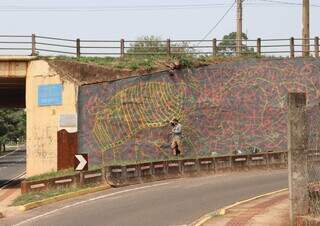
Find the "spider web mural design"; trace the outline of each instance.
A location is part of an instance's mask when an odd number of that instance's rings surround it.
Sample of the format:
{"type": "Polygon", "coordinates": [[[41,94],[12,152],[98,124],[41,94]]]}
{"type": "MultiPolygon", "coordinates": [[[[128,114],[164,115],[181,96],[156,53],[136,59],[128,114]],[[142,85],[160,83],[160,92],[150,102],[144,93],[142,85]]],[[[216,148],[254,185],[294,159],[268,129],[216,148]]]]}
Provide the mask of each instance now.
{"type": "Polygon", "coordinates": [[[315,103],[319,100],[320,80],[320,64],[318,60],[310,59],[260,60],[256,59],[222,63],[191,70],[180,70],[174,76],[170,76],[165,73],[110,82],[81,86],[79,97],[79,146],[80,152],[89,153],[89,157],[94,161],[99,161],[101,151],[105,151],[109,160],[143,160],[169,157],[170,153],[168,133],[170,129],[167,122],[173,118],[179,118],[182,123],[184,130],[183,142],[188,156],[210,155],[213,151],[222,154],[254,147],[264,151],[285,149],[287,143],[286,134],[287,130],[286,117],[286,97],[288,92],[307,92],[309,99],[309,103],[315,103]]]}

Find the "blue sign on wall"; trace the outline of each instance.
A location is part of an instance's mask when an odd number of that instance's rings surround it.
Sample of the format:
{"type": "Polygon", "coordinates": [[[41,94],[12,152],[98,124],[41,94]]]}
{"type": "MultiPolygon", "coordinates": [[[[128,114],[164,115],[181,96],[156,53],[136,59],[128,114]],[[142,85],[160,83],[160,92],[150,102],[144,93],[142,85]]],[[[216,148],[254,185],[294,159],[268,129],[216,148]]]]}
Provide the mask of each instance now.
{"type": "Polygon", "coordinates": [[[44,106],[61,105],[62,103],[62,84],[51,84],[49,85],[39,85],[38,88],[38,105],[40,106],[44,106]]]}

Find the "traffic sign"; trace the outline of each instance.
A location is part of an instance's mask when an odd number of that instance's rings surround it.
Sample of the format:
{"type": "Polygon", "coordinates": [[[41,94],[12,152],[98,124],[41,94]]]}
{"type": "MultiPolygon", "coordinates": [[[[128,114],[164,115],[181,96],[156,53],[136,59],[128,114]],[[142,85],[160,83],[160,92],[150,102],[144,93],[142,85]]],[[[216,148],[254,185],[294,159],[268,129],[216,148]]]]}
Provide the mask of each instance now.
{"type": "Polygon", "coordinates": [[[74,170],[79,171],[88,170],[88,154],[76,154],[74,160],[74,170]]]}

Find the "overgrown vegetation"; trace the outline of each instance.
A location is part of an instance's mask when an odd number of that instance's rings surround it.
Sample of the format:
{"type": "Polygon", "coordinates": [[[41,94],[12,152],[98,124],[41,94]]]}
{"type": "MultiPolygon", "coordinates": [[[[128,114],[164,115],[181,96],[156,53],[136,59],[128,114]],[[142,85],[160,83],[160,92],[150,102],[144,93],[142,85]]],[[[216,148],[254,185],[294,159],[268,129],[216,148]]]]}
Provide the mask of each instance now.
{"type": "MultiPolygon", "coordinates": [[[[250,56],[251,57],[257,57],[254,53],[254,49],[244,45],[243,48],[244,55],[240,57],[234,57],[235,49],[235,32],[232,32],[224,37],[222,42],[218,46],[219,53],[217,56],[207,55],[199,55],[191,54],[195,51],[195,47],[190,46],[188,42],[171,43],[171,51],[169,55],[168,52],[166,42],[157,36],[142,36],[130,45],[124,56],[118,58],[112,57],[83,57],[77,58],[61,56],[54,59],[69,60],[87,63],[91,63],[108,67],[114,69],[134,71],[142,71],[149,72],[157,70],[165,70],[169,68],[182,67],[184,68],[189,67],[194,67],[227,61],[231,61],[236,59],[250,56]]],[[[247,35],[244,32],[243,37],[244,41],[248,39],[247,35]]]]}
{"type": "Polygon", "coordinates": [[[26,128],[26,114],[24,109],[0,109],[0,152],[5,151],[6,147],[5,145],[11,142],[12,143],[16,143],[20,141],[25,140],[26,128]]]}

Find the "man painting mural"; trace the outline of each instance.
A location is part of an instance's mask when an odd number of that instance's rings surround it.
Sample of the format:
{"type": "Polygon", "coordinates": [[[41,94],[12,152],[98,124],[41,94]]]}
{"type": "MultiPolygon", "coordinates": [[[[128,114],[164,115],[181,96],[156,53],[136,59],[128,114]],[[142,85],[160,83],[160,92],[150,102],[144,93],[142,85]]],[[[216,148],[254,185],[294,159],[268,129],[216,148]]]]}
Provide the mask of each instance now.
{"type": "Polygon", "coordinates": [[[181,156],[183,155],[182,140],[181,142],[182,136],[182,126],[179,122],[178,119],[174,118],[170,123],[172,127],[173,127],[171,132],[172,136],[171,148],[173,152],[173,155],[177,156],[181,155],[181,156]]]}

